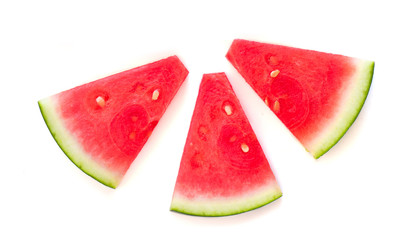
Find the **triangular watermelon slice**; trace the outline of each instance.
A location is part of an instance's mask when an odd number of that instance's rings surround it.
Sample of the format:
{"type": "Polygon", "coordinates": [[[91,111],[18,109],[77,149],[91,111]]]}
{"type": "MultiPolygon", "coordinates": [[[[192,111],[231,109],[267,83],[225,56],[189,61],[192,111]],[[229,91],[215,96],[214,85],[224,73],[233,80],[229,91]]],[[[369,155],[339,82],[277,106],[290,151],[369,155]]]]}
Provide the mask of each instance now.
{"type": "Polygon", "coordinates": [[[191,215],[212,216],[219,216],[236,214],[260,207],[279,198],[282,194],[265,155],[235,94],[225,74],[220,72],[215,74],[205,74],[202,79],[181,162],[172,199],[171,210],[191,215]]]}
{"type": "Polygon", "coordinates": [[[41,111],[47,125],[54,138],[66,155],[83,171],[100,182],[112,188],[117,187],[129,167],[140,151],[188,74],[187,70],[176,55],[165,59],[109,76],[74,88],[38,101],[41,111]]]}
{"type": "Polygon", "coordinates": [[[226,57],[261,98],[311,154],[316,158],[320,157],[336,144],[342,137],[357,117],[367,97],[373,76],[374,62],[339,55],[272,44],[237,39],[233,41],[226,57]]]}

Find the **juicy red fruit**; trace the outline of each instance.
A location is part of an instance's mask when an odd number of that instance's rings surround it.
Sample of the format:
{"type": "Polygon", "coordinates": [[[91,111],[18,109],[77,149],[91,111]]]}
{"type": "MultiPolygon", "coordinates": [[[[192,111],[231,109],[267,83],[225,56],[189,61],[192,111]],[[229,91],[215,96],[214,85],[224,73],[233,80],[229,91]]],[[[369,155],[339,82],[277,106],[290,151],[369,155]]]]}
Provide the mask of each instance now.
{"type": "Polygon", "coordinates": [[[258,185],[275,180],[269,164],[242,108],[225,74],[218,73],[216,74],[205,74],[202,80],[197,101],[191,123],[177,179],[175,191],[180,193],[190,199],[201,197],[231,197],[238,196],[244,192],[253,189],[258,185]]]}
{"type": "Polygon", "coordinates": [[[245,40],[235,39],[226,54],[227,58],[242,76],[245,80],[291,132],[314,157],[318,158],[324,154],[339,141],[356,119],[365,101],[373,77],[374,62],[340,55],[279,45],[245,40]]]}
{"type": "Polygon", "coordinates": [[[73,162],[94,178],[106,184],[119,182],[146,142],[188,74],[187,70],[176,56],[167,58],[91,82],[57,94],[49,98],[54,108],[40,105],[45,115],[54,110],[64,129],[60,130],[50,123],[48,126],[56,138],[67,132],[79,150],[65,150],[72,149],[71,145],[64,145],[64,139],[56,139],[59,144],[73,162]],[[94,166],[100,170],[102,177],[98,176],[96,170],[84,168],[94,166]],[[73,156],[82,151],[81,156],[73,156]],[[110,178],[104,181],[103,177],[110,178]]]}
{"type": "Polygon", "coordinates": [[[288,47],[243,40],[235,40],[226,56],[249,84],[281,120],[299,139],[304,140],[309,134],[307,130],[315,129],[335,111],[333,107],[337,104],[341,97],[340,89],[345,89],[348,82],[342,80],[350,77],[353,73],[352,59],[344,56],[328,54],[288,47]],[[274,78],[271,73],[276,70],[280,71],[274,78]],[[304,122],[304,128],[301,127],[304,122]]]}

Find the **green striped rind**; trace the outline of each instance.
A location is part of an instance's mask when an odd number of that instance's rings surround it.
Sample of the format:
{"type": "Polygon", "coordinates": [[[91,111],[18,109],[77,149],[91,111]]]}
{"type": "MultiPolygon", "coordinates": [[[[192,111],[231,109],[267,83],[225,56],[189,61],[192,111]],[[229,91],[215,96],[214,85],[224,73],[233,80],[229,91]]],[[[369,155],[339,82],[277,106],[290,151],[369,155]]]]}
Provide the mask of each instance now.
{"type": "Polygon", "coordinates": [[[94,161],[92,156],[85,152],[80,145],[69,132],[64,126],[62,120],[57,111],[55,102],[56,96],[52,96],[38,101],[39,106],[43,117],[53,137],[59,146],[71,161],[78,167],[87,174],[103,184],[112,188],[116,188],[119,184],[122,177],[118,174],[116,174],[100,166],[94,161]]]}
{"type": "Polygon", "coordinates": [[[188,199],[184,197],[179,193],[174,193],[171,205],[170,210],[190,215],[203,216],[224,216],[237,214],[252,210],[263,206],[281,197],[282,193],[276,182],[274,180],[271,184],[256,191],[246,193],[242,196],[217,198],[198,198],[188,199]]]}
{"type": "Polygon", "coordinates": [[[338,112],[334,115],[335,119],[314,139],[310,143],[305,145],[306,149],[317,159],[331,149],[344,135],[356,119],[363,106],[368,94],[372,81],[374,69],[374,61],[368,61],[355,59],[357,67],[356,74],[352,77],[351,84],[346,91],[346,96],[340,103],[338,112]]]}

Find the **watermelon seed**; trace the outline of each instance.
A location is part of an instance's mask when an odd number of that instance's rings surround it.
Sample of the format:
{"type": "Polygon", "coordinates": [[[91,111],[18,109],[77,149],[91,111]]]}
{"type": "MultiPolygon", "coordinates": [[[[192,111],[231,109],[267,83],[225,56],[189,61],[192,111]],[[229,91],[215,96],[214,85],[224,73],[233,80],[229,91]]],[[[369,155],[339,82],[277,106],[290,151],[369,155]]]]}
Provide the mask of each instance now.
{"type": "Polygon", "coordinates": [[[160,93],[158,89],[157,89],[153,91],[152,96],[152,100],[154,101],[158,99],[160,93]]]}
{"type": "Polygon", "coordinates": [[[264,101],[267,106],[269,106],[269,101],[267,96],[264,101]]]}
{"type": "Polygon", "coordinates": [[[96,99],[97,104],[102,108],[105,106],[105,99],[102,97],[100,96],[99,95],[96,99]]]}
{"type": "Polygon", "coordinates": [[[274,113],[277,113],[275,114],[279,113],[280,109],[280,104],[278,100],[275,100],[274,104],[273,105],[273,109],[274,113]]]}
{"type": "Polygon", "coordinates": [[[135,132],[131,132],[129,136],[129,139],[133,140],[135,138],[136,134],[135,132]]]}
{"type": "Polygon", "coordinates": [[[271,77],[273,78],[277,77],[280,72],[277,68],[276,70],[273,70],[270,74],[271,77]]]}
{"type": "Polygon", "coordinates": [[[228,116],[232,114],[232,107],[229,105],[225,105],[224,108],[224,110],[228,116]]]}
{"type": "Polygon", "coordinates": [[[205,141],[207,140],[207,136],[206,136],[208,132],[208,130],[205,126],[201,125],[198,129],[198,133],[200,138],[205,141]]]}
{"type": "Polygon", "coordinates": [[[205,134],[207,133],[207,128],[203,126],[199,126],[201,127],[199,129],[200,133],[205,134]]]}
{"type": "Polygon", "coordinates": [[[275,56],[271,56],[269,59],[270,64],[273,65],[277,65],[278,64],[278,60],[275,56]]]}
{"type": "Polygon", "coordinates": [[[229,140],[229,142],[235,142],[237,138],[234,134],[229,140]]]}
{"type": "Polygon", "coordinates": [[[242,151],[245,153],[247,153],[249,150],[249,148],[247,144],[243,143],[242,142],[241,147],[242,151]]]}

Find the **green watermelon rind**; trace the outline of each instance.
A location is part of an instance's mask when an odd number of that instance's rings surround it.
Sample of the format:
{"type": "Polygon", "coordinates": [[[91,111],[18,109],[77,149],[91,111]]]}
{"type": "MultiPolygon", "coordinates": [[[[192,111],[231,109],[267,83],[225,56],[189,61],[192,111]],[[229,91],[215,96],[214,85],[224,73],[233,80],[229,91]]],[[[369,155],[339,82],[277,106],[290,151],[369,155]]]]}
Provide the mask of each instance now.
{"type": "Polygon", "coordinates": [[[38,101],[38,103],[41,113],[46,124],[53,137],[61,149],[72,162],[79,168],[88,175],[103,184],[107,186],[112,188],[116,188],[119,184],[121,180],[121,176],[117,175],[98,165],[89,154],[85,152],[70,133],[64,126],[63,122],[56,109],[55,100],[56,97],[52,96],[38,101]]]}
{"type": "Polygon", "coordinates": [[[373,76],[375,63],[371,61],[355,59],[357,68],[356,74],[352,78],[350,87],[346,90],[350,91],[340,103],[340,111],[335,114],[335,118],[323,132],[318,135],[312,143],[305,147],[307,151],[311,153],[315,159],[319,158],[331,149],[347,132],[357,118],[362,109],[369,92],[373,76]]]}
{"type": "Polygon", "coordinates": [[[274,181],[256,191],[246,193],[242,196],[226,197],[210,197],[194,199],[188,199],[177,194],[173,196],[172,202],[170,208],[171,211],[173,211],[189,215],[211,217],[235,215],[256,209],[268,204],[278,199],[283,195],[276,181],[274,181]]]}

